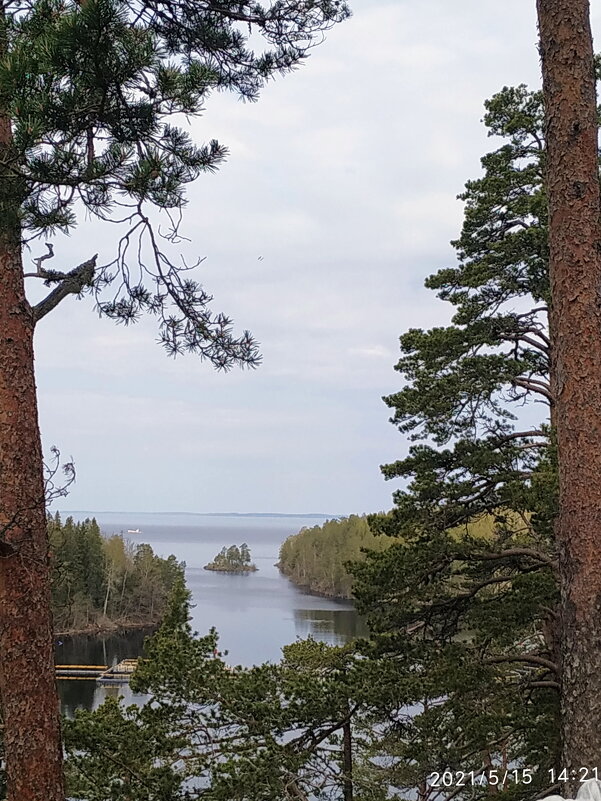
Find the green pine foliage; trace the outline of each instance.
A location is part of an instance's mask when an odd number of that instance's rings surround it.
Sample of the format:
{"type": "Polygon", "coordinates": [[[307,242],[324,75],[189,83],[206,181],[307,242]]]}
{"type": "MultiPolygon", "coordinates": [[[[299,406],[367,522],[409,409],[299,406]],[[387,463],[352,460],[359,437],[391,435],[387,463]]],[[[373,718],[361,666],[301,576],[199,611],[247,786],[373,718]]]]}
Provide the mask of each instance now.
{"type": "Polygon", "coordinates": [[[170,606],[160,630],[147,643],[145,659],[140,662],[131,686],[135,691],[152,695],[146,705],[127,707],[111,698],[95,712],[79,711],[73,721],[64,721],[69,795],[87,801],[145,801],[290,801],[304,799],[343,799],[345,787],[352,786],[355,801],[386,801],[388,774],[374,744],[376,737],[373,713],[374,697],[398,699],[398,678],[392,665],[380,660],[366,660],[355,652],[354,646],[334,647],[310,639],[285,646],[282,661],[249,668],[230,668],[222,661],[215,630],[203,637],[193,636],[189,622],[189,594],[180,580],[175,585],[170,606]],[[345,730],[353,769],[345,772],[345,730]]]}
{"type": "Polygon", "coordinates": [[[199,144],[191,138],[185,121],[201,115],[212,92],[231,91],[244,100],[255,101],[266,82],[299,66],[329,28],[350,15],[345,0],[274,0],[263,4],[252,0],[132,0],[11,0],[0,8],[0,110],[11,121],[12,141],[7,143],[0,167],[0,231],[21,233],[26,241],[73,231],[81,215],[123,224],[111,254],[101,254],[102,265],[89,253],[83,263],[72,270],[50,269],[39,260],[37,272],[26,276],[40,279],[53,290],[34,309],[36,320],[48,313],[67,295],[93,294],[100,314],[125,323],[135,322],[144,311],[157,317],[160,341],[171,355],[192,351],[219,368],[258,363],[257,345],[247,332],[235,338],[228,317],[210,312],[210,297],[180,258],[168,254],[181,240],[178,232],[181,209],[186,205],[186,187],[201,175],[215,171],[225,160],[228,148],[214,140],[199,144]],[[159,226],[155,211],[165,215],[159,226]]]}
{"type": "Polygon", "coordinates": [[[184,565],[173,556],[164,559],[155,555],[149,544],[132,545],[116,534],[105,540],[95,519],[76,523],[70,516],[62,523],[58,514],[49,519],[49,528],[52,574],[52,596],[55,627],[58,631],[75,631],[99,628],[108,629],[122,625],[155,624],[160,621],[166,610],[168,598],[176,580],[183,575],[184,565]]]}
{"type": "Polygon", "coordinates": [[[425,282],[452,306],[452,324],[425,331],[414,328],[401,336],[401,358],[395,369],[404,377],[404,388],[385,399],[398,430],[415,442],[407,458],[383,467],[385,478],[411,478],[410,486],[395,493],[392,527],[407,525],[411,530],[438,515],[437,528],[449,528],[502,508],[512,509],[529,473],[538,465],[540,452],[549,440],[548,302],[549,298],[546,206],[543,183],[544,153],[541,94],[528,92],[524,86],[504,90],[486,104],[485,122],[490,134],[505,138],[505,144],[482,159],[483,177],[469,182],[460,198],[465,202],[465,219],[460,238],[454,242],[459,262],[456,267],[442,269],[425,282]],[[516,428],[516,414],[533,422],[524,429],[516,428]]]}
{"type": "Polygon", "coordinates": [[[391,540],[386,537],[376,537],[370,529],[365,516],[352,515],[347,518],[333,519],[320,526],[304,528],[298,533],[287,538],[281,546],[278,565],[281,571],[296,584],[316,593],[332,597],[348,599],[353,596],[353,578],[348,568],[348,564],[363,559],[365,550],[379,551],[385,548],[391,540]]]}
{"type": "Polygon", "coordinates": [[[548,322],[549,291],[542,96],[523,87],[504,89],[486,104],[485,125],[504,142],[482,160],[483,176],[466,184],[464,225],[456,245],[458,266],[441,270],[425,282],[453,309],[449,326],[409,331],[401,337],[401,358],[396,368],[403,378],[402,389],[384,400],[393,412],[392,422],[412,443],[407,457],[382,468],[387,479],[404,479],[405,486],[394,493],[395,507],[389,514],[369,517],[371,529],[398,539],[395,544],[355,566],[355,595],[375,637],[369,652],[404,665],[405,685],[416,713],[402,724],[385,727],[389,753],[397,757],[390,783],[404,792],[417,787],[419,801],[485,798],[500,774],[502,798],[523,800],[541,795],[558,760],[558,580],[553,525],[556,508],[556,468],[551,429],[548,322]],[[452,787],[431,788],[428,776],[452,770],[452,787]],[[456,784],[459,772],[478,777],[477,786],[456,784]]]}

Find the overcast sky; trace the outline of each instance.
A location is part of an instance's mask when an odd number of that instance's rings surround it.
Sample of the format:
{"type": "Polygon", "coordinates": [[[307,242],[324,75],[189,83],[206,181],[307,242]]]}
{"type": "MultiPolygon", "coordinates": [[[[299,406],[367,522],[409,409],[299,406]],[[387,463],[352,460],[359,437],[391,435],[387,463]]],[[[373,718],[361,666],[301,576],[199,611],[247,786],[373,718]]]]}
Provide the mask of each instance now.
{"type": "MultiPolygon", "coordinates": [[[[243,104],[230,96],[214,96],[192,130],[198,142],[216,138],[230,149],[230,157],[217,174],[200,178],[191,190],[182,231],[191,239],[185,254],[207,256],[200,273],[205,286],[215,297],[213,307],[232,316],[239,330],[249,328],[260,342],[264,362],[258,370],[217,374],[191,356],[170,360],[158,345],[152,319],[126,329],[96,316],[91,301],[70,299],[40,323],[36,342],[41,424],[45,446],[56,445],[77,464],[77,483],[61,508],[140,511],[361,513],[389,508],[394,482],[384,482],[378,466],[404,455],[407,443],[390,423],[381,396],[398,390],[400,377],[394,370],[402,330],[446,321],[449,310],[422,284],[425,276],[455,260],[449,241],[458,233],[463,211],[456,197],[466,180],[480,175],[480,157],[492,146],[482,125],[483,101],[506,84],[539,84],[534,0],[353,0],[354,17],[334,29],[301,69],[267,86],[258,104],[243,104]]],[[[82,226],[68,239],[55,239],[56,267],[73,267],[99,250],[101,263],[111,259],[115,231],[82,226]]],[[[601,2],[593,0],[594,24],[601,31],[601,2]]]]}

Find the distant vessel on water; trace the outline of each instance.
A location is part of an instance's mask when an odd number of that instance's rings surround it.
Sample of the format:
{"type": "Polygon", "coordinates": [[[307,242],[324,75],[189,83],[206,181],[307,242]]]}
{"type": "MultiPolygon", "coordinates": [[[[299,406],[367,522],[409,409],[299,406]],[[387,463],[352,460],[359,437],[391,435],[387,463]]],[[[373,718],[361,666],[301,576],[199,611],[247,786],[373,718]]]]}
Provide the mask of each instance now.
{"type": "Polygon", "coordinates": [[[134,530],[127,530],[127,533],[130,534],[138,534],[142,533],[140,529],[138,528],[134,530]]]}

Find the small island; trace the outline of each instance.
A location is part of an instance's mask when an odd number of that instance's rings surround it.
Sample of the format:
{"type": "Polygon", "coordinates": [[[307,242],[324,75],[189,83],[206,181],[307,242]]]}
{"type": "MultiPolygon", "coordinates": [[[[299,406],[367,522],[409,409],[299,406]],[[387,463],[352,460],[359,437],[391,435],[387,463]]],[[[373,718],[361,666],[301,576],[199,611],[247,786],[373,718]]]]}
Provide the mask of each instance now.
{"type": "Polygon", "coordinates": [[[231,573],[245,573],[254,572],[258,569],[255,564],[251,562],[251,557],[249,548],[247,544],[243,543],[240,547],[233,545],[228,548],[224,546],[220,552],[214,557],[213,561],[203,567],[208,570],[231,573]]]}

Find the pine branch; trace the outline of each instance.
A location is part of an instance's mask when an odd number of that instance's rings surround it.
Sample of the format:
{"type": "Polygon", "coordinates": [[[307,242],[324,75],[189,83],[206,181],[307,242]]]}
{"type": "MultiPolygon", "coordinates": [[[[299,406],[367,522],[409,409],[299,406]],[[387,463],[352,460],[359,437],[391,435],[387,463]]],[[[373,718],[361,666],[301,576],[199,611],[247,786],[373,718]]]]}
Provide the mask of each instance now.
{"type": "Polygon", "coordinates": [[[57,287],[51,292],[39,303],[33,307],[34,322],[36,323],[55,308],[64,298],[71,294],[79,295],[87,286],[91,286],[93,281],[96,267],[97,254],[91,258],[66,274],[57,287]]]}
{"type": "Polygon", "coordinates": [[[482,552],[470,553],[467,558],[471,560],[502,560],[506,558],[519,557],[528,557],[547,565],[555,570],[559,569],[557,561],[533,549],[527,548],[513,548],[497,553],[484,553],[482,552]]]}
{"type": "Polygon", "coordinates": [[[519,663],[529,664],[534,666],[543,667],[556,674],[559,674],[559,668],[557,664],[552,661],[539,656],[527,654],[517,654],[513,655],[491,657],[484,660],[484,664],[519,663]]]}
{"type": "Polygon", "coordinates": [[[516,386],[522,387],[528,391],[542,395],[552,404],[554,400],[549,387],[544,382],[540,382],[533,379],[518,378],[513,379],[512,383],[516,386]]]}
{"type": "Polygon", "coordinates": [[[549,353],[549,345],[538,342],[536,340],[524,333],[520,333],[516,334],[504,335],[504,339],[517,343],[525,343],[538,350],[546,355],[549,353]]]}

